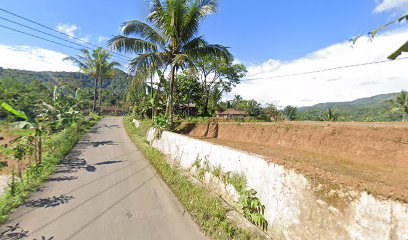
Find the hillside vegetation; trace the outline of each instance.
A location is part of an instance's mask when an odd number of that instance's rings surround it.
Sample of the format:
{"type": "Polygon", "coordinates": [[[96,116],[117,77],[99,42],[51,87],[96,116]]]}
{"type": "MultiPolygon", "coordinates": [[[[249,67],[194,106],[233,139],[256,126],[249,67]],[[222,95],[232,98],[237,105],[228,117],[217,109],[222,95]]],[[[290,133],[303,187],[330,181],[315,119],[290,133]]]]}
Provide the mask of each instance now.
{"type": "MultiPolygon", "coordinates": [[[[85,74],[78,72],[40,72],[10,69],[5,69],[0,67],[0,102],[5,101],[20,110],[25,111],[29,116],[34,116],[33,110],[34,106],[42,102],[50,102],[56,86],[59,94],[67,94],[67,92],[78,91],[79,95],[81,99],[80,110],[89,110],[93,97],[93,79],[85,74]]],[[[103,82],[103,91],[102,104],[105,106],[116,106],[123,102],[124,96],[127,90],[129,81],[126,73],[119,71],[112,79],[108,79],[103,82]]],[[[0,109],[0,120],[6,116],[5,111],[0,109]]]]}
{"type": "Polygon", "coordinates": [[[392,99],[394,101],[399,93],[391,93],[387,94],[383,94],[374,96],[373,97],[363,98],[348,102],[332,102],[316,104],[316,105],[308,107],[303,107],[299,108],[300,116],[299,115],[300,120],[318,120],[319,117],[322,117],[323,113],[329,109],[329,108],[334,109],[339,116],[339,121],[376,121],[380,122],[397,121],[401,121],[403,114],[399,111],[392,111],[396,107],[391,104],[392,99]]]}

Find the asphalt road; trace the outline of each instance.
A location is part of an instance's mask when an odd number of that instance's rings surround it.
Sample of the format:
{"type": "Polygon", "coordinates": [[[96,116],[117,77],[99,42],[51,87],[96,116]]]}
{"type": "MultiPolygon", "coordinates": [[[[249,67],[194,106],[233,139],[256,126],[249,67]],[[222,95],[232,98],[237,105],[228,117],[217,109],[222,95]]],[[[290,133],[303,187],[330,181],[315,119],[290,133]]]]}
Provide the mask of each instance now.
{"type": "Polygon", "coordinates": [[[55,174],[51,176],[39,192],[34,193],[24,205],[14,211],[9,222],[0,227],[1,239],[65,239],[107,239],[111,240],[120,239],[173,239],[177,240],[186,239],[206,239],[199,229],[149,163],[130,140],[125,131],[122,122],[122,118],[104,118],[77,145],[65,159],[55,174]]]}

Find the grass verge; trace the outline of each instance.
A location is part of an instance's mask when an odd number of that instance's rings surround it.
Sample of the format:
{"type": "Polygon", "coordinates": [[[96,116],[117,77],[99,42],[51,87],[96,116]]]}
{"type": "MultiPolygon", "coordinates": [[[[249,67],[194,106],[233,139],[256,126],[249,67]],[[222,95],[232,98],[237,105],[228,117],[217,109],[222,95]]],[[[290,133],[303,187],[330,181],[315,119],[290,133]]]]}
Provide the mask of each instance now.
{"type": "Polygon", "coordinates": [[[31,193],[37,191],[43,182],[47,180],[49,175],[53,173],[62,159],[66,156],[80,139],[97,121],[92,120],[78,125],[76,124],[69,126],[62,131],[51,136],[45,141],[44,147],[43,160],[41,165],[33,165],[25,169],[23,173],[23,181],[13,181],[8,187],[5,192],[0,198],[0,225],[6,222],[11,211],[24,203],[31,193]]]}
{"type": "Polygon", "coordinates": [[[166,160],[163,154],[149,145],[146,140],[146,133],[149,127],[149,122],[146,121],[142,123],[140,128],[136,128],[130,120],[132,119],[128,117],[124,119],[124,125],[128,134],[132,141],[136,144],[138,148],[151,163],[162,178],[173,192],[205,234],[213,239],[254,239],[254,237],[247,231],[236,226],[231,220],[227,218],[227,210],[223,205],[220,199],[215,196],[206,188],[193,184],[187,177],[182,174],[181,170],[176,167],[171,166],[166,160]]]}

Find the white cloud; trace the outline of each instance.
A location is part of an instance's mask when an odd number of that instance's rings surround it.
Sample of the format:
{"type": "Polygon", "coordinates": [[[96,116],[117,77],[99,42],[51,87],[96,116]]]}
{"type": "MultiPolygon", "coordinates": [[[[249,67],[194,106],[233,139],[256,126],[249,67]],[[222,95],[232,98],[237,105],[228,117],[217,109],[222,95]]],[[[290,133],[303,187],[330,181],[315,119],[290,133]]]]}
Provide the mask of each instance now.
{"type": "Polygon", "coordinates": [[[57,30],[66,34],[72,38],[75,38],[80,39],[76,41],[79,43],[90,42],[92,37],[91,35],[82,35],[80,32],[80,27],[74,24],[63,24],[61,23],[57,25],[56,30],[57,30]]]}
{"type": "Polygon", "coordinates": [[[271,59],[262,64],[248,67],[248,78],[267,78],[253,81],[244,81],[236,87],[230,95],[238,94],[247,99],[254,99],[263,103],[275,102],[282,106],[289,105],[305,106],[327,101],[347,101],[355,99],[384,93],[397,92],[408,88],[408,59],[372,65],[329,71],[298,76],[275,78],[269,78],[273,76],[280,76],[289,74],[306,72],[341,66],[386,60],[387,56],[407,41],[408,29],[383,33],[371,41],[366,38],[361,38],[352,48],[349,42],[340,43],[321,49],[302,58],[287,62],[271,59]]]}
{"type": "Polygon", "coordinates": [[[0,44],[0,56],[2,56],[0,59],[0,67],[6,68],[26,70],[37,71],[61,71],[74,72],[78,71],[78,68],[67,61],[62,61],[67,56],[58,52],[53,51],[41,48],[28,46],[9,46],[0,44]]]}
{"type": "Polygon", "coordinates": [[[105,36],[99,36],[98,39],[99,44],[100,43],[104,43],[108,41],[110,38],[105,36]]]}
{"type": "Polygon", "coordinates": [[[81,43],[85,42],[89,43],[91,39],[91,36],[89,35],[85,35],[87,36],[83,36],[78,39],[82,40],[78,42],[82,42],[81,43]]]}
{"type": "Polygon", "coordinates": [[[78,27],[76,25],[72,24],[58,24],[56,28],[57,30],[66,34],[70,36],[70,37],[74,37],[76,36],[76,32],[78,29],[78,27]]]}
{"type": "Polygon", "coordinates": [[[378,4],[374,11],[374,12],[379,13],[387,11],[398,10],[404,10],[402,11],[408,10],[408,0],[382,0],[382,2],[378,4]]]}

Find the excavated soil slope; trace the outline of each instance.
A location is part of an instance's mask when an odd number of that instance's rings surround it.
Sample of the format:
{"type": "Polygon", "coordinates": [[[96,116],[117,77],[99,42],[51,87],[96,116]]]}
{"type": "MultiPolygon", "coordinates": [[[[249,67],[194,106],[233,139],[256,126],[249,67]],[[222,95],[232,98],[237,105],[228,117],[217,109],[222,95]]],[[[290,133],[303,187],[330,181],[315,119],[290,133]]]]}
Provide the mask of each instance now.
{"type": "Polygon", "coordinates": [[[219,123],[188,125],[185,134],[219,144],[259,154],[265,156],[269,161],[283,165],[303,174],[316,183],[328,183],[343,186],[350,186],[356,189],[365,191],[388,198],[397,199],[403,202],[408,202],[408,124],[404,123],[336,123],[314,122],[286,122],[282,123],[219,123]]]}

